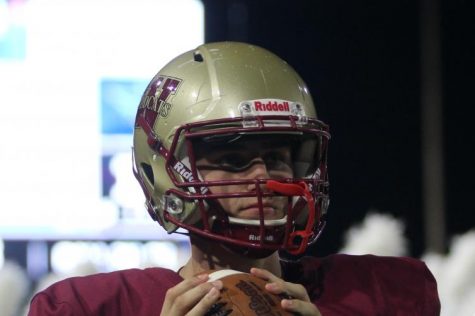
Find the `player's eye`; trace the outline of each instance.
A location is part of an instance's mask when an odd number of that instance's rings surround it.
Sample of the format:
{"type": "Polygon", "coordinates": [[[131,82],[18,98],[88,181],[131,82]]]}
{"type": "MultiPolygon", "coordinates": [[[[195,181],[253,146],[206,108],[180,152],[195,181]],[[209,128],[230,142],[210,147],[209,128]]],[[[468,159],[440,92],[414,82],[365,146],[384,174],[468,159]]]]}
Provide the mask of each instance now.
{"type": "Polygon", "coordinates": [[[252,159],[248,156],[240,153],[230,153],[228,154],[222,155],[215,163],[225,169],[237,171],[242,171],[248,168],[249,168],[252,163],[252,159]]]}
{"type": "Polygon", "coordinates": [[[242,172],[247,170],[257,164],[264,164],[269,172],[275,171],[279,172],[292,173],[292,165],[290,160],[290,156],[285,154],[285,152],[277,150],[275,150],[265,152],[261,155],[257,154],[251,154],[244,152],[240,152],[234,151],[232,152],[219,154],[210,159],[208,164],[202,164],[197,167],[200,169],[215,169],[224,170],[230,172],[242,172]]]}
{"type": "Polygon", "coordinates": [[[237,152],[230,152],[228,153],[219,154],[211,158],[207,164],[202,164],[197,167],[200,169],[218,169],[227,171],[232,172],[241,172],[246,170],[256,163],[251,155],[247,155],[243,153],[237,152]]]}
{"type": "Polygon", "coordinates": [[[263,158],[266,166],[268,170],[281,171],[288,172],[292,172],[292,167],[290,159],[290,157],[278,151],[273,151],[266,153],[263,158]]]}

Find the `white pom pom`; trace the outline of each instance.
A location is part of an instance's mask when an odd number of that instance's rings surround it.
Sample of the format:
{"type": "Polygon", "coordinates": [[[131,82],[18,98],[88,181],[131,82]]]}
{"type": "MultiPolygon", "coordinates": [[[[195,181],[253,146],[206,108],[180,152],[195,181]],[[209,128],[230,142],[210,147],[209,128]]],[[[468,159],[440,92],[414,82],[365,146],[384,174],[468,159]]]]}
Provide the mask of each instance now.
{"type": "Polygon", "coordinates": [[[441,316],[460,315],[465,316],[475,316],[475,275],[474,271],[475,267],[475,229],[462,235],[454,237],[451,242],[449,252],[446,256],[432,253],[425,254],[422,258],[436,278],[438,285],[439,296],[441,303],[441,316]]]}
{"type": "Polygon", "coordinates": [[[29,290],[29,282],[25,271],[17,264],[9,261],[5,261],[3,266],[0,270],[0,315],[11,316],[17,315],[20,310],[20,308],[23,304],[29,290]]]}
{"type": "Polygon", "coordinates": [[[345,235],[345,246],[339,251],[342,253],[358,255],[365,254],[371,254],[385,256],[401,256],[407,254],[407,241],[404,235],[404,226],[402,222],[389,215],[373,213],[369,213],[361,224],[355,227],[350,228],[345,235]]]}
{"type": "Polygon", "coordinates": [[[449,255],[447,259],[445,276],[443,276],[451,281],[446,285],[454,297],[459,297],[464,295],[469,288],[475,287],[475,231],[471,231],[463,235],[455,237],[452,242],[449,255]]]}

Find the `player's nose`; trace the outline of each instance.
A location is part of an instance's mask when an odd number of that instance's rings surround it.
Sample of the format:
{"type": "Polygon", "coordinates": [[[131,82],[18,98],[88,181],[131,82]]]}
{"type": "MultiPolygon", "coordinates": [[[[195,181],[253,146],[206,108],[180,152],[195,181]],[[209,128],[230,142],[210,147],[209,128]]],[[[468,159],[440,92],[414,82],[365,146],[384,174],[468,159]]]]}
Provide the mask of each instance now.
{"type": "MultiPolygon", "coordinates": [[[[253,163],[250,170],[249,171],[249,179],[255,180],[264,179],[269,179],[270,177],[269,171],[266,165],[264,160],[259,157],[254,159],[253,163]]],[[[260,186],[260,187],[262,191],[267,191],[267,188],[264,182],[260,186]]],[[[255,188],[255,184],[250,184],[249,186],[249,190],[254,190],[255,188]]]]}

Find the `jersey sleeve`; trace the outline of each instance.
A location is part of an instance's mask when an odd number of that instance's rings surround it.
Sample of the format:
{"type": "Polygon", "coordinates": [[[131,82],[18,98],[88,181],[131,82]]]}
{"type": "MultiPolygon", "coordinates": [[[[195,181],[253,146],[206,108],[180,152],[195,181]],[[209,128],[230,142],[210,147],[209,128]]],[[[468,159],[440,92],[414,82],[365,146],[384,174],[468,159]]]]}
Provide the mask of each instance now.
{"type": "Polygon", "coordinates": [[[438,295],[436,280],[423,261],[407,257],[384,257],[371,255],[355,256],[338,254],[322,258],[304,257],[296,264],[292,264],[292,273],[286,273],[287,280],[304,285],[312,301],[319,309],[323,315],[398,315],[410,316],[415,315],[434,316],[440,314],[440,303],[438,295]]]}
{"type": "MultiPolygon", "coordinates": [[[[81,315],[79,311],[74,311],[74,309],[69,302],[59,302],[47,294],[42,292],[34,296],[30,304],[30,308],[27,316],[66,316],[81,315]]],[[[84,316],[88,314],[83,313],[84,316]]]]}
{"type": "Polygon", "coordinates": [[[384,302],[392,306],[392,311],[398,311],[397,315],[421,315],[434,316],[440,314],[440,302],[438,294],[437,283],[433,275],[424,262],[414,258],[406,257],[393,258],[391,257],[386,257],[366,256],[371,263],[370,268],[375,271],[374,278],[381,290],[381,295],[384,299],[384,302]]]}
{"type": "Polygon", "coordinates": [[[136,269],[125,270],[79,277],[74,277],[62,280],[35,295],[31,301],[28,316],[54,316],[58,315],[65,316],[100,316],[104,315],[145,316],[153,315],[160,312],[167,289],[179,283],[182,279],[176,272],[167,269],[157,268],[149,268],[144,270],[136,269]]]}

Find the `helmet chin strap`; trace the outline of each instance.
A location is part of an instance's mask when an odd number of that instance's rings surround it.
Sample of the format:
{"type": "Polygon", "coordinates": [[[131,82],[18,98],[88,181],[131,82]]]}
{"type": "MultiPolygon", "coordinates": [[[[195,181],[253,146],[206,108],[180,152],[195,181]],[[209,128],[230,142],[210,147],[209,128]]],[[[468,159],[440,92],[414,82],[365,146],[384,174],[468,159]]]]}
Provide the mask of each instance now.
{"type": "MultiPolygon", "coordinates": [[[[295,184],[293,183],[284,183],[273,180],[269,180],[265,183],[269,189],[284,195],[291,196],[301,196],[305,198],[309,208],[308,213],[308,217],[305,228],[302,230],[297,230],[290,232],[284,247],[286,251],[293,255],[300,254],[304,252],[309,242],[310,237],[314,234],[313,229],[315,221],[315,203],[313,195],[310,191],[307,184],[302,181],[295,184]],[[294,248],[297,243],[298,248],[294,248]],[[297,242],[296,238],[300,238],[297,242]]],[[[297,214],[293,214],[293,211],[292,214],[288,214],[290,217],[288,224],[292,222],[297,214]]],[[[320,214],[317,214],[317,220],[320,221],[320,214]]]]}

